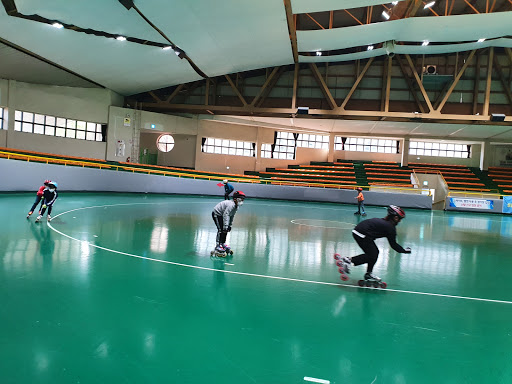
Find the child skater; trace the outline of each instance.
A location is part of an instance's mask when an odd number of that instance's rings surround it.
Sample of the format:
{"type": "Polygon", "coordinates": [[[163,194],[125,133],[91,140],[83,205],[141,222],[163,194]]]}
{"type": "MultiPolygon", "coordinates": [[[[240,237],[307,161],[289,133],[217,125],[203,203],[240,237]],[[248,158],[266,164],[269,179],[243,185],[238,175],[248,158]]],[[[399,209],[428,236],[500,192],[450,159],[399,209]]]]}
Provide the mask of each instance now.
{"type": "Polygon", "coordinates": [[[380,278],[373,274],[373,268],[378,259],[379,251],[375,243],[375,239],[386,237],[390,245],[396,252],[410,254],[412,249],[404,248],[396,242],[396,227],[401,220],[405,217],[405,213],[399,206],[390,205],[387,210],[388,214],[385,218],[373,218],[361,221],[352,232],[355,240],[364,253],[351,257],[342,256],[340,258],[344,272],[349,274],[351,265],[358,266],[358,265],[367,264],[367,270],[364,276],[364,280],[371,281],[381,282],[380,278]]]}
{"type": "Polygon", "coordinates": [[[225,244],[227,235],[227,233],[231,231],[231,226],[235,215],[239,207],[242,206],[245,198],[246,197],[244,193],[240,191],[236,191],[233,195],[233,200],[225,200],[217,204],[212,211],[212,218],[218,230],[216,240],[217,245],[216,246],[215,251],[220,253],[229,252],[231,248],[225,244]]]}
{"type": "Polygon", "coordinates": [[[366,216],[365,210],[364,207],[364,196],[362,192],[363,190],[363,188],[359,187],[355,190],[358,191],[358,194],[356,198],[358,202],[358,211],[353,214],[358,215],[366,216]]]}
{"type": "Polygon", "coordinates": [[[47,208],[48,208],[47,222],[51,221],[51,214],[53,205],[55,201],[58,197],[57,189],[58,185],[57,182],[51,181],[48,184],[47,188],[44,189],[43,194],[43,203],[42,208],[38,216],[35,221],[38,222],[42,219],[47,208]]]}
{"type": "Polygon", "coordinates": [[[224,196],[225,200],[227,200],[229,199],[229,195],[234,191],[234,187],[230,184],[229,184],[227,179],[224,179],[223,182],[225,190],[225,192],[224,196]]]}
{"type": "Polygon", "coordinates": [[[41,200],[42,200],[43,194],[44,189],[45,189],[50,181],[51,180],[45,180],[43,186],[39,187],[39,189],[36,194],[36,198],[34,203],[30,209],[28,213],[26,218],[29,219],[35,209],[41,200]]]}

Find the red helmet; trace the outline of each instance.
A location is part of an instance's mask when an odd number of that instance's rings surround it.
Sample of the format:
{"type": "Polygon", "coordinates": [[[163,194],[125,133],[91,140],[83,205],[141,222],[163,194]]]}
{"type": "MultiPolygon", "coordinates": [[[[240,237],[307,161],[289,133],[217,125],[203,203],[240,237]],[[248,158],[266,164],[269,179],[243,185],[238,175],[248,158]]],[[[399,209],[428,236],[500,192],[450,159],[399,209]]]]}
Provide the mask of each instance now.
{"type": "Polygon", "coordinates": [[[235,191],[233,195],[233,198],[240,198],[245,199],[246,197],[246,195],[241,191],[235,191]]]}
{"type": "Polygon", "coordinates": [[[389,216],[395,216],[400,218],[401,219],[405,218],[405,212],[399,207],[394,205],[390,205],[387,210],[389,216]]]}
{"type": "Polygon", "coordinates": [[[44,185],[49,185],[47,184],[51,183],[51,180],[45,180],[44,183],[44,185]]]}
{"type": "Polygon", "coordinates": [[[359,187],[357,188],[356,189],[356,190],[361,192],[362,190],[363,192],[363,188],[359,187]]]}

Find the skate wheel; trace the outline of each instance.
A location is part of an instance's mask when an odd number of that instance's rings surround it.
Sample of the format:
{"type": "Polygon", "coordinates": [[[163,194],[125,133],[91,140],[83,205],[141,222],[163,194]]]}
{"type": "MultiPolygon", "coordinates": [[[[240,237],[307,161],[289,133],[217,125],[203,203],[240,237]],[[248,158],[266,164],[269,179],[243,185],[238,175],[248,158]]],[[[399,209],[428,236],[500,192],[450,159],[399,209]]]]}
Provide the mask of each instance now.
{"type": "Polygon", "coordinates": [[[364,287],[365,283],[365,281],[364,280],[360,280],[359,279],[358,284],[360,287],[364,287]]]}
{"type": "Polygon", "coordinates": [[[210,254],[212,256],[214,256],[215,252],[216,251],[211,251],[210,254]]]}
{"type": "Polygon", "coordinates": [[[338,260],[337,259],[336,264],[338,267],[342,267],[344,265],[342,261],[338,260]]]}
{"type": "Polygon", "coordinates": [[[346,281],[350,279],[349,278],[346,274],[342,274],[341,273],[340,278],[342,281],[346,281]]]}
{"type": "Polygon", "coordinates": [[[233,255],[233,251],[231,249],[229,252],[230,255],[233,255]]]}
{"type": "Polygon", "coordinates": [[[336,260],[340,260],[341,257],[342,256],[336,253],[334,255],[334,259],[336,260]]]}
{"type": "Polygon", "coordinates": [[[387,288],[387,283],[383,282],[381,282],[380,285],[380,287],[384,289],[387,288]]]}
{"type": "Polygon", "coordinates": [[[339,267],[341,268],[338,268],[339,273],[343,275],[347,274],[346,273],[344,269],[345,268],[339,267]]]}
{"type": "Polygon", "coordinates": [[[379,288],[380,287],[380,283],[376,281],[374,282],[373,283],[373,287],[375,288],[379,288]]]}
{"type": "Polygon", "coordinates": [[[365,286],[367,287],[371,287],[372,285],[373,284],[369,281],[365,281],[365,286]]]}

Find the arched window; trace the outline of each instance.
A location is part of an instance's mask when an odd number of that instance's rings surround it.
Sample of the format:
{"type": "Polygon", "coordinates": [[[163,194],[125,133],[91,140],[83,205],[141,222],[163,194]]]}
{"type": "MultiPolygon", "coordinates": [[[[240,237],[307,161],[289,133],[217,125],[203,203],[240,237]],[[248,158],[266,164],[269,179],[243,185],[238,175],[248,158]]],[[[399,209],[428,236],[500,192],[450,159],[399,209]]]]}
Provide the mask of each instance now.
{"type": "Polygon", "coordinates": [[[165,152],[170,152],[174,147],[174,137],[168,134],[164,134],[160,136],[159,137],[157,141],[157,147],[160,151],[165,152]]]}

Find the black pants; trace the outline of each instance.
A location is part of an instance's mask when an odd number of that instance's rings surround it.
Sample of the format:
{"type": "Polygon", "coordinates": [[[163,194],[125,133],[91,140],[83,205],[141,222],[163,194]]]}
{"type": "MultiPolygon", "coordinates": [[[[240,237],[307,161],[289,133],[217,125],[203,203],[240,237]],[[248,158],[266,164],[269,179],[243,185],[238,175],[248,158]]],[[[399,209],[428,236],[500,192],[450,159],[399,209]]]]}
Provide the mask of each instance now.
{"type": "MultiPolygon", "coordinates": [[[[50,206],[47,206],[48,210],[48,215],[51,215],[52,209],[52,205],[48,205],[50,206]]],[[[44,216],[44,214],[46,210],[47,209],[43,207],[40,212],[40,215],[43,216],[44,216]]]]}
{"type": "Polygon", "coordinates": [[[217,244],[223,244],[226,242],[227,232],[228,231],[224,231],[223,221],[223,217],[215,214],[216,213],[212,212],[212,217],[218,231],[217,232],[216,240],[217,244]]]}
{"type": "Polygon", "coordinates": [[[351,258],[353,264],[357,266],[363,264],[367,263],[367,272],[372,272],[373,268],[377,261],[379,253],[379,250],[374,241],[375,240],[370,239],[367,237],[363,238],[353,233],[353,236],[355,240],[364,253],[351,258]]]}
{"type": "Polygon", "coordinates": [[[35,201],[30,210],[30,212],[33,212],[42,198],[42,196],[37,196],[36,194],[36,197],[35,201]]]}
{"type": "Polygon", "coordinates": [[[232,193],[230,192],[226,192],[224,196],[225,200],[229,200],[229,195],[232,193]]]}

